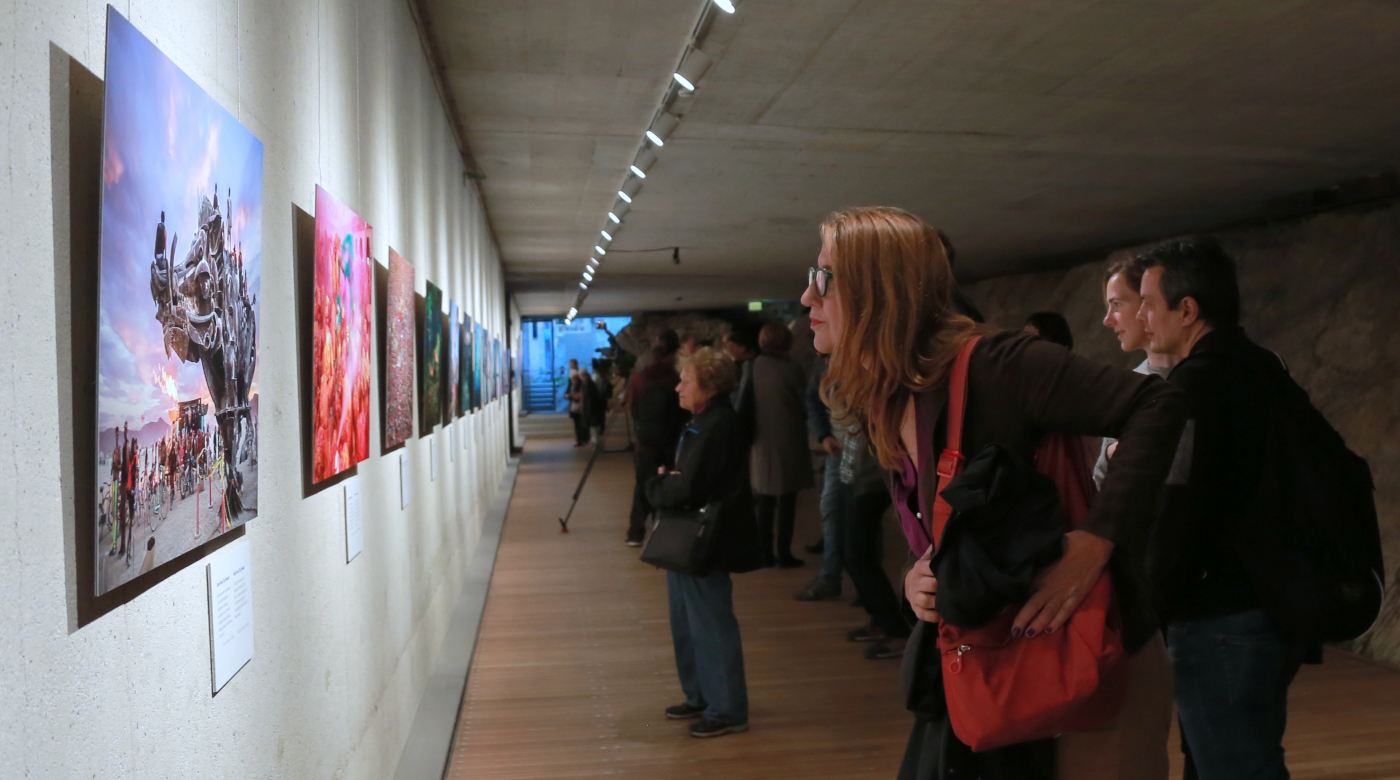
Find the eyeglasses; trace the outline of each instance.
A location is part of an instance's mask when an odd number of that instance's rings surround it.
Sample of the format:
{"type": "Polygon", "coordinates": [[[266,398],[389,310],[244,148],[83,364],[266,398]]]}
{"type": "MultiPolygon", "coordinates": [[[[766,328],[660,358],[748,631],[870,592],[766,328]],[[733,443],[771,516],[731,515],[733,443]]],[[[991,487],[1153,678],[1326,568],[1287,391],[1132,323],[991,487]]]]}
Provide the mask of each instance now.
{"type": "Polygon", "coordinates": [[[825,297],[829,289],[830,281],[834,274],[830,269],[817,267],[809,268],[808,281],[808,286],[814,288],[819,297],[825,297]]]}

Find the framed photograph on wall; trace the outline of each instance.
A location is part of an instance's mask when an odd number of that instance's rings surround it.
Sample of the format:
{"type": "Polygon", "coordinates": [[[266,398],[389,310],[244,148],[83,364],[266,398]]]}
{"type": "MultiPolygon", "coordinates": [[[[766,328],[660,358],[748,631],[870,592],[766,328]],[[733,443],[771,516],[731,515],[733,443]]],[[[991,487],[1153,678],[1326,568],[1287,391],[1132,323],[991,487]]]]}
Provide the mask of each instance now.
{"type": "Polygon", "coordinates": [[[415,316],[415,272],[413,266],[390,247],[387,311],[386,364],[384,395],[386,411],[384,450],[396,448],[412,437],[413,419],[415,316]]]}
{"type": "Polygon", "coordinates": [[[451,300],[445,328],[447,340],[445,399],[443,418],[445,423],[451,422],[459,414],[458,407],[461,335],[458,323],[460,312],[457,302],[451,300]]]}
{"type": "Polygon", "coordinates": [[[95,537],[78,543],[93,544],[94,592],[99,596],[255,518],[258,510],[258,355],[264,146],[261,142],[110,5],[107,18],[100,236],[97,373],[95,537]]]}
{"type": "Polygon", "coordinates": [[[427,436],[441,419],[444,371],[443,296],[441,290],[431,282],[426,282],[423,349],[421,353],[423,385],[420,397],[420,436],[427,436]]]}
{"type": "Polygon", "coordinates": [[[458,375],[458,402],[457,415],[463,416],[471,412],[471,359],[472,351],[470,318],[464,315],[462,322],[458,323],[460,348],[458,375]]]}
{"type": "Polygon", "coordinates": [[[371,255],[371,226],[318,184],[316,192],[312,375],[313,379],[312,422],[313,484],[334,476],[365,460],[369,456],[373,262],[371,255]]]}

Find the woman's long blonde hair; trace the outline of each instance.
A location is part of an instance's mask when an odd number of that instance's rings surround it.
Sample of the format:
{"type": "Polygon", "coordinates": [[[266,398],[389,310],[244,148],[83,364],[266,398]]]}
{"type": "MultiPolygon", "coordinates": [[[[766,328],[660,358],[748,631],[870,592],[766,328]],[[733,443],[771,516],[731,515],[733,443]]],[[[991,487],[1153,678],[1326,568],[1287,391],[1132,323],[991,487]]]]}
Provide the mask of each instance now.
{"type": "Polygon", "coordinates": [[[945,382],[960,345],[984,329],[952,308],[951,293],[955,284],[942,233],[912,214],[893,207],[863,207],[834,212],[821,226],[821,236],[833,265],[833,282],[840,291],[843,320],[821,389],[837,420],[864,428],[884,469],[900,469],[904,452],[899,436],[907,401],[913,393],[929,390],[945,382]]]}

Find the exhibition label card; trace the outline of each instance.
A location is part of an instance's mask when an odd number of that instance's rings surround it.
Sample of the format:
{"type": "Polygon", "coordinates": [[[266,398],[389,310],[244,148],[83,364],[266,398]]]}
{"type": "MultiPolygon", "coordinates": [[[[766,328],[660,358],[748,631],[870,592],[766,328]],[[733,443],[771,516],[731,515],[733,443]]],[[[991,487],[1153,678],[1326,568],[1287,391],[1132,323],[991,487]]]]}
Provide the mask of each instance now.
{"type": "Polygon", "coordinates": [[[344,488],[346,545],[347,563],[353,560],[363,549],[364,544],[363,531],[363,511],[361,481],[357,476],[346,482],[344,488]]]}
{"type": "Polygon", "coordinates": [[[410,492],[410,474],[408,452],[402,452],[399,460],[401,499],[401,509],[406,509],[409,504],[410,492]]]}
{"type": "Polygon", "coordinates": [[[216,695],[232,677],[252,659],[254,653],[253,612],[251,593],[251,562],[249,541],[245,538],[231,544],[216,554],[206,566],[210,623],[212,691],[216,695]]]}
{"type": "Polygon", "coordinates": [[[435,481],[437,476],[438,470],[436,446],[436,436],[429,438],[430,479],[435,481]]]}
{"type": "Polygon", "coordinates": [[[457,426],[455,423],[449,426],[450,435],[449,450],[449,459],[455,462],[455,455],[457,436],[457,426]]]}

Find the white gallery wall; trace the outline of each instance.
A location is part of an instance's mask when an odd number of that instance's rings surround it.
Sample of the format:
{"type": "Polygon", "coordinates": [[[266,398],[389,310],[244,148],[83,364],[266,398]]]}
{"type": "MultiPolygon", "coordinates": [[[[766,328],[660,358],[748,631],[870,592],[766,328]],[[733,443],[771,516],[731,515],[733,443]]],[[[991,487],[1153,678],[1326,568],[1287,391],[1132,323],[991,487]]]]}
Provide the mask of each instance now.
{"type": "Polygon", "coordinates": [[[365,552],[347,565],[341,487],[304,495],[301,410],[295,287],[294,207],[314,215],[316,184],[322,186],[373,225],[373,256],[385,262],[390,245],[415,266],[419,294],[429,278],[478,322],[504,336],[508,320],[501,268],[477,191],[468,181],[407,3],[401,0],[131,0],[115,7],[265,144],[259,381],[259,515],[245,527],[252,555],[256,656],[216,697],[210,694],[210,645],[203,562],[188,566],[86,626],[77,620],[74,552],[73,509],[73,455],[72,426],[70,138],[101,132],[72,125],[71,72],[103,76],[106,4],[97,0],[10,0],[0,5],[0,210],[0,690],[0,776],[43,778],[384,778],[392,776],[479,536],[486,508],[501,489],[508,452],[507,401],[502,400],[389,454],[381,453],[379,372],[372,374],[371,457],[358,466],[365,507],[365,552]],[[412,466],[412,502],[400,510],[399,458],[412,466]],[[428,467],[433,441],[439,449],[436,480],[428,467]]]}

